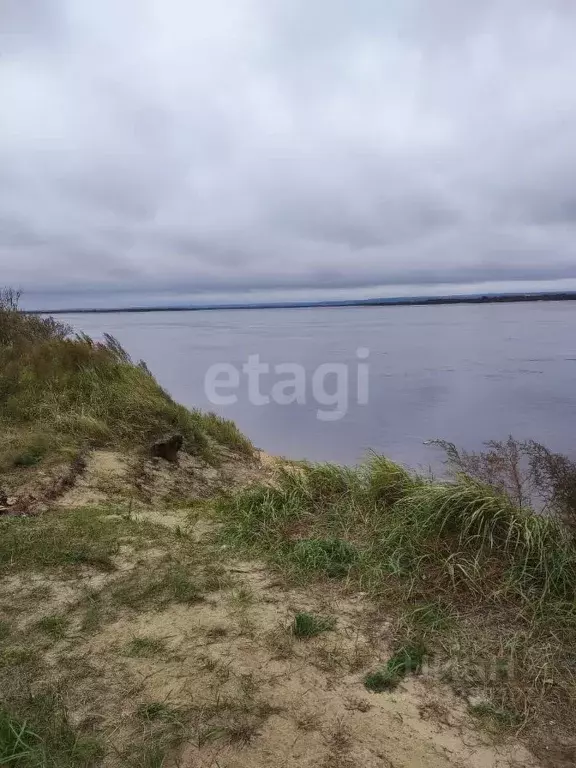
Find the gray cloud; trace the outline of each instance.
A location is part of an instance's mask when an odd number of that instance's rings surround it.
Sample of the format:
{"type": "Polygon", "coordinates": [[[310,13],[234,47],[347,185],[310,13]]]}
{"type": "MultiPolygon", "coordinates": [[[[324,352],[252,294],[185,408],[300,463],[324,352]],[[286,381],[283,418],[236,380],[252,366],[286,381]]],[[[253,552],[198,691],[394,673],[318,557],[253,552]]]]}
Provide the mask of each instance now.
{"type": "Polygon", "coordinates": [[[0,91],[3,95],[3,118],[0,124],[0,261],[3,282],[22,286],[34,303],[49,303],[61,295],[81,302],[98,294],[144,303],[150,295],[238,297],[251,291],[274,298],[359,290],[366,296],[399,286],[423,293],[429,286],[499,284],[510,287],[520,282],[558,281],[559,287],[576,277],[576,96],[574,92],[576,7],[570,0],[488,0],[480,5],[453,0],[349,1],[229,0],[101,0],[96,4],[67,0],[1,0],[0,91]]]}

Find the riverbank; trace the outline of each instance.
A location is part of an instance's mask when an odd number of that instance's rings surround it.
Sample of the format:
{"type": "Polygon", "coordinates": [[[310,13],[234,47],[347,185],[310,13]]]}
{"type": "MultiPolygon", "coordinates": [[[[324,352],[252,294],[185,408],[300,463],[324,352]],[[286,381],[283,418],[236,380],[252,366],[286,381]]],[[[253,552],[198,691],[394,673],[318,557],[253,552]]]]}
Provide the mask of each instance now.
{"type": "MultiPolygon", "coordinates": [[[[72,339],[59,323],[21,314],[6,299],[0,312],[1,418],[5,438],[0,457],[3,496],[0,523],[0,763],[22,768],[100,766],[308,766],[428,768],[574,765],[574,743],[576,547],[572,530],[570,485],[556,484],[553,515],[539,516],[498,476],[497,484],[480,475],[483,463],[457,453],[451,457],[460,473],[447,483],[420,477],[378,455],[357,468],[290,462],[260,454],[230,422],[177,406],[142,365],[133,363],[113,338],[97,344],[84,337],[72,339]],[[175,462],[152,455],[158,439],[177,432],[183,440],[175,462]]],[[[569,478],[572,469],[551,455],[549,467],[569,478]]],[[[510,458],[504,445],[499,467],[510,458]]]]}

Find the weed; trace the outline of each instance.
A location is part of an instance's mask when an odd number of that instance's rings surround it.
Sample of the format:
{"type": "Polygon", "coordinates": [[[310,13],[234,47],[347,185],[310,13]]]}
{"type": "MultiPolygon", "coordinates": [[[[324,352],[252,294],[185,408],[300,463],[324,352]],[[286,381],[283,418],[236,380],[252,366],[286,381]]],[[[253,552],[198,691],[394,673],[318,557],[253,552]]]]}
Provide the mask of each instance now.
{"type": "Polygon", "coordinates": [[[479,452],[469,452],[457,449],[454,444],[444,441],[431,441],[446,452],[448,468],[456,476],[462,474],[507,495],[518,508],[539,509],[549,515],[555,515],[574,528],[576,524],[576,463],[565,456],[553,452],[541,444],[534,441],[518,441],[511,436],[505,441],[491,441],[485,444],[486,450],[479,452]]]}
{"type": "Polygon", "coordinates": [[[324,617],[304,612],[298,612],[295,617],[292,626],[292,632],[297,638],[302,639],[310,638],[327,631],[333,630],[336,624],[336,619],[329,617],[324,617]]]}

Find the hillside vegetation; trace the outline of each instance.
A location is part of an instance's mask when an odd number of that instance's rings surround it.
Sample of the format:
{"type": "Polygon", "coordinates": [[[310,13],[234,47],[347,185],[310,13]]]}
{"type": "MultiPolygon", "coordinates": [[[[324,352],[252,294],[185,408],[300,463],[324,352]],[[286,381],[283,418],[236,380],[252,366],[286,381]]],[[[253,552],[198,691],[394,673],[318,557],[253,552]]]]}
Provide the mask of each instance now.
{"type": "Polygon", "coordinates": [[[98,343],[51,319],[21,314],[13,291],[0,294],[0,491],[0,766],[10,768],[306,768],[462,768],[567,768],[576,764],[576,615],[575,464],[532,442],[491,443],[483,453],[465,454],[444,443],[451,473],[446,480],[420,476],[376,454],[356,468],[273,459],[255,450],[231,422],[175,404],[142,363],[135,363],[111,336],[98,343]],[[174,463],[150,456],[150,444],[160,436],[177,432],[185,438],[181,457],[174,463]],[[74,469],[54,485],[56,468],[74,469]],[[46,503],[36,506],[39,487],[46,503]]]}
{"type": "Polygon", "coordinates": [[[185,452],[216,460],[218,443],[250,455],[253,447],[232,422],[179,405],[160,387],[143,362],[135,364],[115,339],[106,334],[103,342],[96,342],[84,335],[73,334],[71,328],[50,318],[24,314],[18,311],[18,294],[6,289],[0,292],[0,423],[4,439],[0,448],[0,471],[5,473],[17,468],[36,464],[43,460],[53,462],[63,456],[72,456],[89,447],[106,446],[147,447],[155,439],[174,431],[183,435],[185,452]]]}

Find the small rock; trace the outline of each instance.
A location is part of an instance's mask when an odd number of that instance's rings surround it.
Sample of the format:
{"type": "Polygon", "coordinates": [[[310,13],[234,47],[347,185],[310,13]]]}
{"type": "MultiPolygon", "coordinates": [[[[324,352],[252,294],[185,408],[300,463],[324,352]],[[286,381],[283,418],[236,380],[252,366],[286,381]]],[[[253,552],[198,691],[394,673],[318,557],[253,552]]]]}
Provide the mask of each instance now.
{"type": "Polygon", "coordinates": [[[151,455],[154,457],[161,458],[170,462],[178,462],[178,454],[183,445],[183,436],[180,434],[175,434],[165,439],[157,440],[151,447],[151,455]]]}

